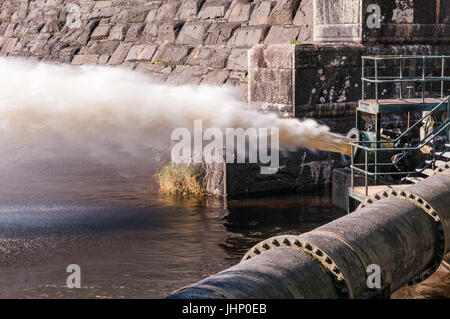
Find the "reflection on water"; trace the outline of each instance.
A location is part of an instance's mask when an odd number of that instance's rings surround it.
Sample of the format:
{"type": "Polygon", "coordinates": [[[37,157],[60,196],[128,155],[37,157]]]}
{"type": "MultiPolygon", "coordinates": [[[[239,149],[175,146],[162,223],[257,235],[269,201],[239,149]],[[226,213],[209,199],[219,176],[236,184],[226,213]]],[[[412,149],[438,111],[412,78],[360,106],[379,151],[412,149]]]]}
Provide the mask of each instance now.
{"type": "Polygon", "coordinates": [[[285,234],[300,234],[308,231],[342,216],[345,213],[341,210],[332,206],[331,201],[331,194],[325,192],[321,193],[315,193],[281,196],[269,198],[260,198],[235,201],[228,202],[228,208],[226,217],[224,219],[224,224],[229,235],[225,242],[220,245],[232,259],[239,261],[249,248],[261,241],[270,237],[285,234]]]}
{"type": "Polygon", "coordinates": [[[329,194],[308,194],[271,198],[229,201],[226,206],[220,199],[176,199],[157,195],[152,180],[153,171],[144,168],[128,170],[73,161],[69,164],[67,160],[63,165],[44,163],[18,167],[0,167],[1,178],[0,183],[0,298],[31,297],[135,298],[154,298],[163,297],[175,289],[199,280],[236,263],[251,246],[265,238],[281,234],[299,234],[341,216],[343,212],[331,207],[329,194]],[[70,289],[65,286],[67,275],[66,268],[68,264],[79,264],[82,272],[82,289],[70,289]]]}

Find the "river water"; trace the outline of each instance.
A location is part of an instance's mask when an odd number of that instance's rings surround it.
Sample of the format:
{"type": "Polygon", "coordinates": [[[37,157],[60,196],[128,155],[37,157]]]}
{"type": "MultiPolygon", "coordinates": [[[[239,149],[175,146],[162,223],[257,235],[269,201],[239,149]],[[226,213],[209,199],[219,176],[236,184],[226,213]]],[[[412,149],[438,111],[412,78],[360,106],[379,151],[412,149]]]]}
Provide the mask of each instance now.
{"type": "Polygon", "coordinates": [[[223,200],[174,198],[158,194],[153,179],[154,170],[133,165],[132,170],[105,164],[98,164],[66,159],[62,162],[48,161],[0,165],[0,298],[160,298],[183,286],[197,281],[236,263],[252,245],[271,236],[282,234],[300,234],[341,216],[345,213],[331,206],[330,193],[317,193],[231,201],[225,205],[223,200]],[[66,286],[67,273],[66,268],[71,263],[81,267],[81,289],[71,289],[66,286]]]}

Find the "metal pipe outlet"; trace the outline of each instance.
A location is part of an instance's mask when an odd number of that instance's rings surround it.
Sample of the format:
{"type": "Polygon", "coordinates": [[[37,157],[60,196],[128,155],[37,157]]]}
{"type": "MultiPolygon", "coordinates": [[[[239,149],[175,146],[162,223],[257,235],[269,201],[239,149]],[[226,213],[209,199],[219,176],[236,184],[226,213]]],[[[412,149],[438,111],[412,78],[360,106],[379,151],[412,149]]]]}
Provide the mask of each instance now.
{"type": "Polygon", "coordinates": [[[289,235],[273,237],[256,245],[247,253],[239,264],[201,281],[191,286],[180,289],[172,294],[168,298],[317,298],[368,298],[381,295],[388,295],[406,284],[415,284],[429,277],[439,267],[445,254],[450,252],[450,169],[402,190],[388,189],[372,196],[359,206],[357,211],[300,236],[289,235]],[[367,283],[375,270],[379,270],[381,287],[375,288],[367,283]]]}

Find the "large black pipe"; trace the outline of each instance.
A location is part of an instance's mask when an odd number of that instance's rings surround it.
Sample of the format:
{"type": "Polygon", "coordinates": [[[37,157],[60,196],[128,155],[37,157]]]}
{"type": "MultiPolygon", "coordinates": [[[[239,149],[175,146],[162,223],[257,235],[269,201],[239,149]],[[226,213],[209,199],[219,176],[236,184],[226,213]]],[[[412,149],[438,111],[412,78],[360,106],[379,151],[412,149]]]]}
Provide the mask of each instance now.
{"type": "Polygon", "coordinates": [[[439,267],[445,253],[450,252],[450,169],[403,190],[387,190],[376,194],[360,205],[357,211],[307,233],[298,236],[288,235],[271,238],[260,243],[251,249],[239,264],[188,287],[183,288],[171,294],[168,298],[344,298],[356,298],[372,296],[381,290],[390,294],[406,284],[415,284],[427,278],[439,267]],[[382,289],[375,290],[367,286],[367,279],[374,267],[380,267],[382,289]]]}

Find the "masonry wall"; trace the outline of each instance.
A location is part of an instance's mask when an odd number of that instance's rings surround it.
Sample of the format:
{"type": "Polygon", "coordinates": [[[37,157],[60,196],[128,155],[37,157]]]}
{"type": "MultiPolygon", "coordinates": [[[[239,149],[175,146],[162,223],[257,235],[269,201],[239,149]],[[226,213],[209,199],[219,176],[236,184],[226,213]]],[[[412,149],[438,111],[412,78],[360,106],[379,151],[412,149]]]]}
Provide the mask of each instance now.
{"type": "MultiPolygon", "coordinates": [[[[362,97],[362,57],[369,55],[429,55],[433,56],[450,55],[450,45],[446,44],[436,45],[393,45],[379,44],[375,45],[333,44],[311,44],[293,45],[289,44],[255,45],[249,51],[249,102],[258,103],[261,110],[276,112],[283,116],[307,117],[314,118],[339,118],[353,116],[358,102],[362,97]]],[[[399,97],[400,87],[407,93],[411,85],[411,97],[420,97],[422,88],[420,83],[405,82],[401,84],[379,84],[380,98],[388,98],[399,97]]],[[[413,77],[422,75],[422,59],[414,59],[403,62],[403,76],[413,77]]],[[[399,76],[400,70],[400,65],[398,61],[393,60],[380,62],[378,74],[386,76],[399,76]]],[[[429,59],[426,64],[425,76],[442,75],[442,59],[429,59]]],[[[441,82],[425,84],[425,97],[433,97],[441,91],[441,82]]],[[[370,99],[375,98],[374,85],[366,84],[365,91],[365,98],[370,99]]],[[[373,76],[375,63],[367,61],[365,65],[365,74],[373,76]]],[[[444,64],[444,74],[450,74],[450,58],[444,64]]],[[[450,89],[450,82],[445,82],[444,87],[444,94],[450,89]]]]}
{"type": "Polygon", "coordinates": [[[450,39],[450,2],[446,0],[315,0],[314,5],[314,39],[318,41],[331,42],[385,43],[404,44],[429,44],[448,43],[450,39]],[[378,27],[373,26],[379,23],[378,27]]]}
{"type": "Polygon", "coordinates": [[[23,56],[78,65],[87,64],[122,66],[151,74],[170,84],[224,84],[237,86],[242,99],[247,99],[247,49],[256,44],[289,43],[296,40],[304,43],[312,40],[312,0],[284,0],[272,1],[230,0],[171,0],[165,1],[123,0],[98,1],[54,0],[1,0],[0,5],[0,56],[23,56]],[[81,19],[78,27],[76,22],[78,11],[81,19]]]}

